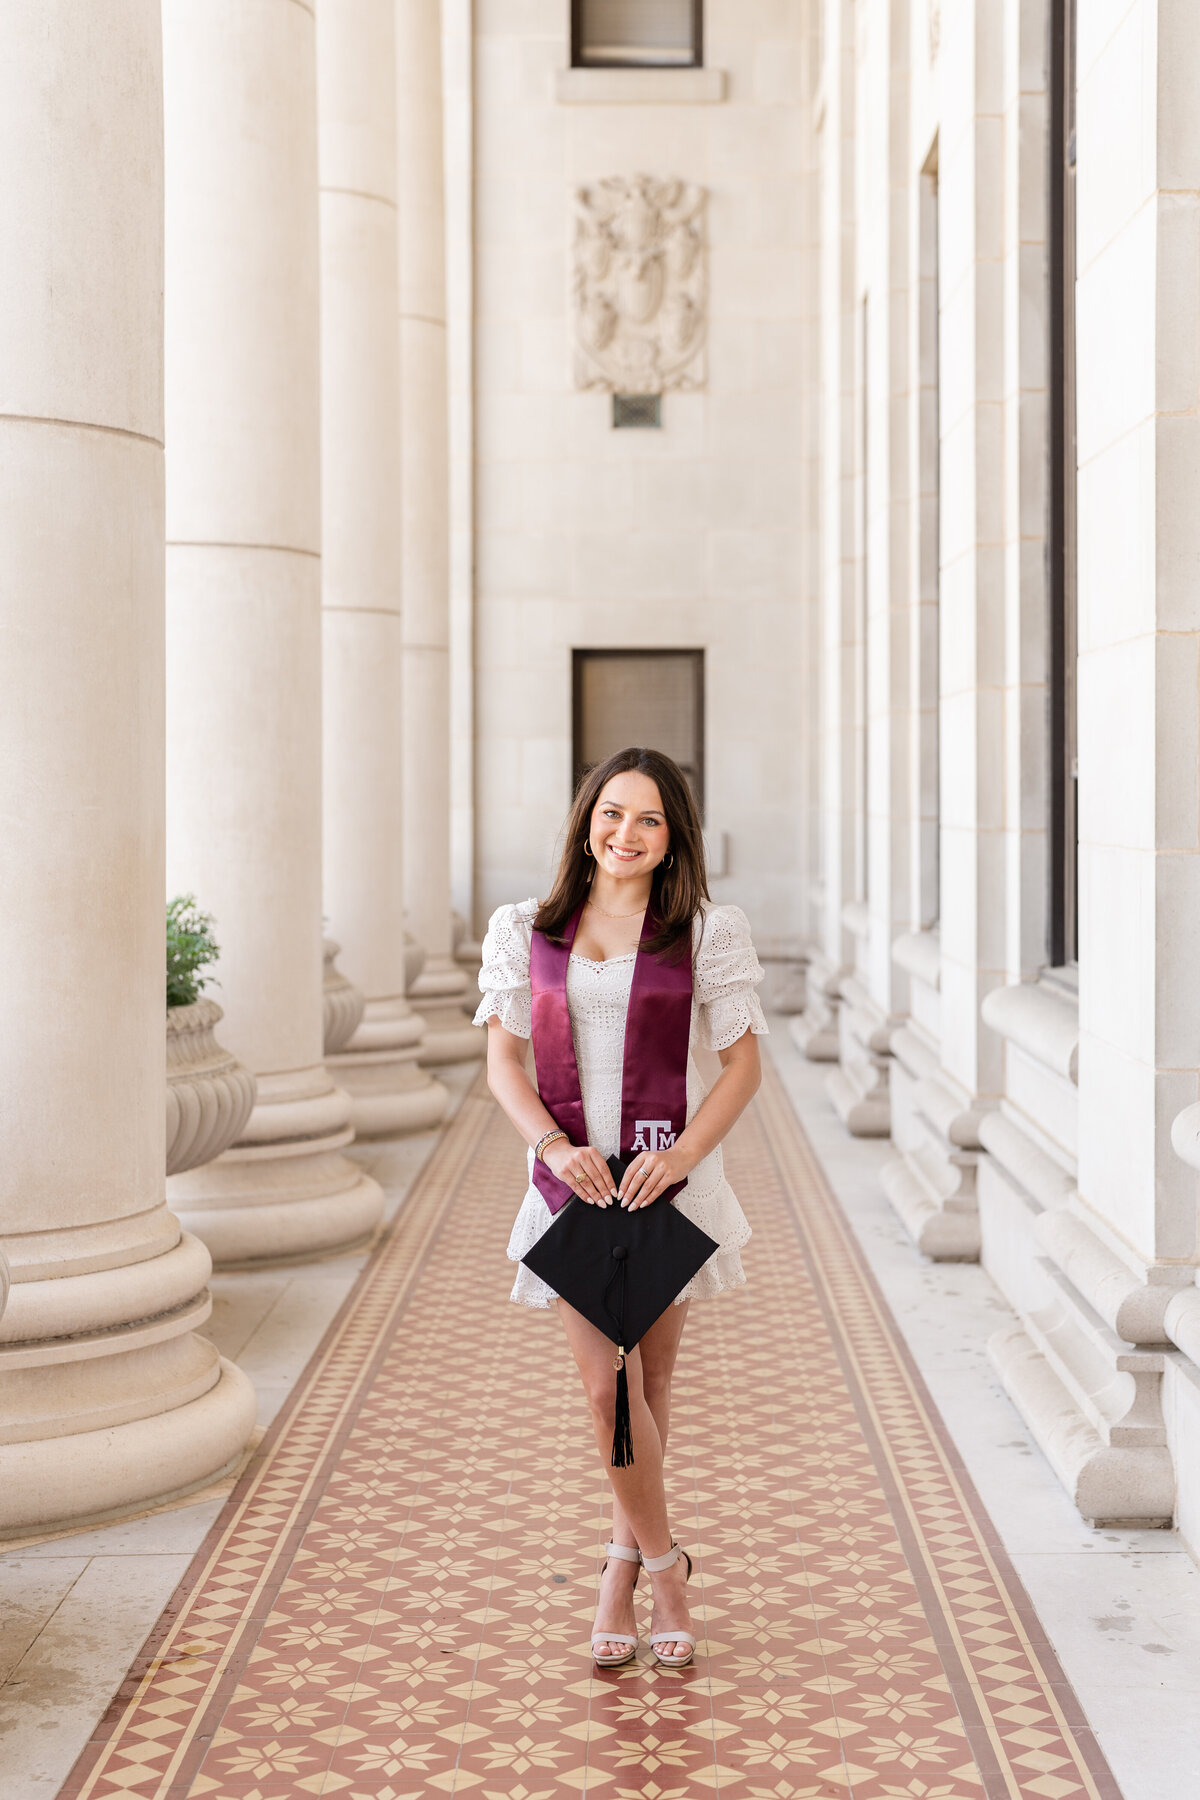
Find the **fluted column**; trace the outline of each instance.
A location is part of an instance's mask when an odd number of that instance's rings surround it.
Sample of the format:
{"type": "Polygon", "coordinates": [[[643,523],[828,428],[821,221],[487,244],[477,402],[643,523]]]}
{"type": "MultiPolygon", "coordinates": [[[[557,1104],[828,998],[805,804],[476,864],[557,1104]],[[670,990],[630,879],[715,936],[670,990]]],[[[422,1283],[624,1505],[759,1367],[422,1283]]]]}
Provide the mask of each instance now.
{"type": "Polygon", "coordinates": [[[412,1003],[428,1024],[421,1060],[437,1065],[482,1055],[484,1037],[465,1018],[466,978],[453,957],[450,891],[450,818],[448,424],[440,11],[438,0],[396,0],[396,35],[401,393],[404,681],[404,846],[406,902],[411,929],[427,954],[424,966],[409,990],[412,1003]]]}
{"type": "Polygon", "coordinates": [[[403,758],[400,479],[394,44],[394,0],[322,0],[317,31],[318,63],[321,280],[324,764],[324,894],[330,929],[341,945],[341,965],[368,997],[362,1021],[344,1050],[328,1058],[328,1066],[351,1096],[356,1130],[369,1135],[424,1129],[444,1117],[449,1095],[417,1062],[426,1024],[405,999],[402,785],[403,758]]]}
{"type": "Polygon", "coordinates": [[[317,123],[314,15],[300,0],[165,0],[167,374],[168,874],[171,891],[193,891],[218,922],[223,1040],[257,1076],[258,1102],[241,1140],[213,1164],[172,1178],[171,1199],[221,1261],[254,1261],[318,1253],[362,1238],[380,1217],[381,1192],[342,1152],[353,1136],[349,1100],[324,1067],[322,1042],[321,661],[317,123]]]}
{"type": "Polygon", "coordinates": [[[162,1199],[164,1050],[163,873],[162,159],[159,0],[45,0],[6,10],[0,92],[0,582],[0,763],[4,770],[4,848],[0,863],[0,1109],[0,1217],[13,1285],[0,1327],[0,1534],[117,1510],[201,1483],[236,1459],[255,1423],[251,1385],[193,1330],[210,1312],[208,1251],[170,1215],[162,1199]]]}

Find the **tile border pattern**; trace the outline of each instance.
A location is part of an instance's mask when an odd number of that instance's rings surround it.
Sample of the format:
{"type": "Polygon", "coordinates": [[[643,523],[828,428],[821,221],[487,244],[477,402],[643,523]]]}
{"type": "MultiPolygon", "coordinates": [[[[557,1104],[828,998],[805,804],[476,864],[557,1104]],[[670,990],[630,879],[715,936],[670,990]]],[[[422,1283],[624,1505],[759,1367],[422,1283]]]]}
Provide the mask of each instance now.
{"type": "Polygon", "coordinates": [[[386,1232],[265,1438],[64,1786],[59,1800],[91,1800],[92,1796],[137,1794],[143,1800],[183,1800],[295,1556],[316,1496],[327,1480],[409,1295],[417,1282],[463,1175],[487,1127],[492,1108],[481,1072],[390,1229],[386,1232]]]}
{"type": "Polygon", "coordinates": [[[988,1797],[1081,1793],[1093,1800],[1120,1800],[1120,1789],[927,1388],[772,1064],[767,1061],[757,1109],[795,1230],[913,1577],[988,1797]],[[1039,1761],[1060,1771],[1039,1783],[1033,1770],[1039,1761]],[[806,1206],[800,1206],[795,1169],[803,1169],[806,1206]]]}
{"type": "MultiPolygon", "coordinates": [[[[823,1320],[846,1393],[830,1397],[829,1443],[845,1442],[833,1414],[840,1407],[861,1436],[863,1466],[874,1469],[923,1614],[974,1762],[956,1776],[992,1800],[1120,1800],[1119,1790],[915,1366],[773,1067],[768,1062],[760,1095],[730,1152],[754,1167],[781,1201],[775,1252],[793,1231],[803,1265],[797,1276],[817,1297],[810,1330],[823,1320]]],[[[473,1165],[505,1131],[480,1077],[297,1384],[62,1790],[62,1800],[178,1800],[216,1787],[201,1771],[269,1618],[379,1374],[401,1319],[459,1202],[479,1175],[473,1165]]],[[[722,1710],[738,1693],[697,1666],[693,1691],[635,1692],[622,1681],[584,1683],[601,1709],[586,1731],[605,1730],[613,1706],[630,1727],[656,1705],[682,1720],[711,1693],[722,1710]]],[[[858,1795],[952,1793],[942,1783],[895,1786],[847,1763],[841,1778],[858,1795]]],[[[760,1786],[754,1775],[718,1766],[696,1776],[736,1795],[785,1792],[760,1786]]],[[[570,1787],[608,1791],[609,1770],[590,1766],[567,1777],[570,1787]]],[[[718,1733],[735,1762],[741,1730],[723,1712],[718,1733]]],[[[291,1792],[325,1792],[325,1776],[296,1773],[291,1792]]],[[[688,1730],[707,1733],[717,1726],[698,1715],[688,1730]]],[[[788,1783],[788,1794],[831,1792],[788,1783]]],[[[480,1778],[462,1769],[464,1789],[480,1778]]]]}

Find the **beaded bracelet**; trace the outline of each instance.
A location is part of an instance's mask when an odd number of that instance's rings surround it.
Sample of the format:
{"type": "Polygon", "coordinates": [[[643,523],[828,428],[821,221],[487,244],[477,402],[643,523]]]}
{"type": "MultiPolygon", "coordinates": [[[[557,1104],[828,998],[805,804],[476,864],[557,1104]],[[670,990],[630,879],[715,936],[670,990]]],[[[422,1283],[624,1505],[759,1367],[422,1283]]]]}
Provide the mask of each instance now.
{"type": "Polygon", "coordinates": [[[535,1160],[544,1160],[543,1151],[548,1144],[559,1139],[565,1139],[567,1136],[566,1132],[560,1129],[554,1128],[545,1133],[538,1141],[534,1149],[535,1160]]]}

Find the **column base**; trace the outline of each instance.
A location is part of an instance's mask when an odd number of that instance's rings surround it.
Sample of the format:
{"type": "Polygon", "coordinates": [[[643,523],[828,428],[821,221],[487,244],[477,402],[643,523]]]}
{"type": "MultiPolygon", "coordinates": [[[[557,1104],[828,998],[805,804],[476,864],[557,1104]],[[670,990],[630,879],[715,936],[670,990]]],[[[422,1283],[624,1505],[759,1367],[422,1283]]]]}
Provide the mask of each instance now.
{"type": "Polygon", "coordinates": [[[912,1021],[893,1033],[890,1079],[891,1136],[899,1155],[880,1170],[880,1181],[886,1195],[920,1253],[936,1261],[979,1261],[982,1240],[976,1187],[980,1145],[978,1133],[980,1114],[968,1095],[953,1087],[939,1065],[939,1046],[912,1021]]]}
{"type": "Polygon", "coordinates": [[[354,1138],[349,1096],[332,1082],[323,1064],[311,1069],[258,1077],[258,1101],[241,1141],[212,1163],[167,1180],[170,1205],[183,1224],[206,1244],[216,1265],[261,1265],[317,1257],[351,1248],[371,1235],[382,1215],[383,1195],[378,1185],[342,1153],[354,1138]]]}
{"type": "Polygon", "coordinates": [[[808,947],[798,939],[768,938],[756,942],[759,959],[766,973],[763,1000],[768,1010],[787,1015],[801,1015],[807,1003],[807,972],[810,953],[808,947]]]}
{"type": "Polygon", "coordinates": [[[415,1013],[425,1021],[426,1031],[419,1052],[419,1062],[427,1067],[479,1060],[486,1054],[486,1034],[471,1024],[465,1015],[464,1009],[467,999],[467,982],[464,973],[448,958],[431,958],[409,991],[408,998],[415,1013]]]}
{"type": "Polygon", "coordinates": [[[888,1020],[859,981],[851,978],[840,983],[841,1002],[837,1014],[839,1068],[828,1077],[825,1088],[836,1111],[850,1134],[859,1137],[886,1137],[890,1134],[891,1110],[889,1087],[890,1041],[896,1022],[888,1020]]]}
{"type": "Polygon", "coordinates": [[[1096,1527],[1163,1528],[1172,1524],[1175,1500],[1175,1478],[1170,1454],[1164,1443],[1118,1443],[1106,1438],[1084,1414],[1067,1386],[1027,1332],[1017,1326],[1004,1328],[989,1340],[989,1356],[1006,1390],[1085,1521],[1096,1527]]]}
{"type": "Polygon", "coordinates": [[[808,1060],[816,1062],[836,1062],[838,1058],[838,1036],[837,1013],[839,1004],[841,979],[845,972],[820,955],[813,957],[807,969],[805,1006],[803,1012],[791,1020],[789,1032],[795,1045],[808,1060]]]}
{"type": "Polygon", "coordinates": [[[1160,1526],[1170,1522],[1175,1502],[1175,1482],[1162,1407],[1165,1319],[1171,1300],[1171,1287],[1141,1280],[1090,1227],[1075,1194],[1072,1173],[1053,1160],[1009,1111],[986,1114],[979,1131],[988,1154],[979,1164],[979,1197],[986,1265],[1020,1319],[993,1336],[988,1351],[1006,1390],[1083,1517],[1094,1525],[1160,1526]]]}
{"type": "Polygon", "coordinates": [[[424,1018],[413,1012],[406,999],[402,997],[368,1002],[362,1021],[344,1051],[325,1059],[331,1074],[350,1099],[352,1124],[359,1139],[419,1133],[441,1124],[449,1105],[449,1092],[423,1069],[418,1061],[426,1030],[424,1018]]]}
{"type": "Polygon", "coordinates": [[[467,989],[464,999],[464,1010],[473,1015],[480,992],[478,981],[482,965],[482,943],[468,936],[466,920],[456,912],[452,914],[453,960],[466,976],[467,989]]]}
{"type": "Polygon", "coordinates": [[[880,1182],[885,1194],[919,1252],[934,1262],[978,1262],[982,1236],[974,1189],[974,1164],[939,1158],[934,1150],[924,1146],[910,1154],[885,1164],[880,1171],[880,1182]]]}
{"type": "Polygon", "coordinates": [[[221,1360],[215,1346],[197,1332],[211,1314],[210,1257],[203,1244],[180,1228],[163,1205],[143,1213],[54,1232],[11,1236],[7,1243],[15,1278],[0,1329],[0,1536],[12,1536],[151,1503],[211,1480],[239,1457],[255,1426],[256,1402],[249,1380],[221,1360]]]}
{"type": "Polygon", "coordinates": [[[216,1378],[205,1392],[183,1404],[115,1426],[0,1444],[0,1539],[114,1518],[204,1487],[235,1467],[255,1428],[256,1398],[253,1386],[240,1369],[222,1358],[217,1361],[216,1378]]]}

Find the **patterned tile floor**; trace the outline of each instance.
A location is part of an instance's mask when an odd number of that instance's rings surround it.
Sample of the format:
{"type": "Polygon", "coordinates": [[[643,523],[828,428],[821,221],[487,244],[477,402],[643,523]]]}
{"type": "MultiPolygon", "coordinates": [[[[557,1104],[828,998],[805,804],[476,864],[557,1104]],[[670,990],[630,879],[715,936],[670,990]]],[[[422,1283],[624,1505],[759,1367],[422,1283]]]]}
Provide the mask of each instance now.
{"type": "Polygon", "coordinates": [[[669,1458],[673,1527],[697,1559],[692,1605],[704,1635],[692,1669],[665,1672],[645,1657],[624,1671],[594,1674],[586,1656],[605,1497],[577,1380],[555,1319],[509,1307],[503,1243],[523,1181],[520,1145],[481,1087],[471,1095],[257,1454],[63,1790],[63,1796],[272,1800],[322,1794],[362,1800],[468,1793],[482,1800],[553,1800],[586,1793],[613,1800],[835,1800],[1120,1799],[1116,1785],[910,1360],[771,1069],[728,1149],[729,1171],[755,1227],[746,1289],[694,1307],[683,1344],[669,1458]]]}

